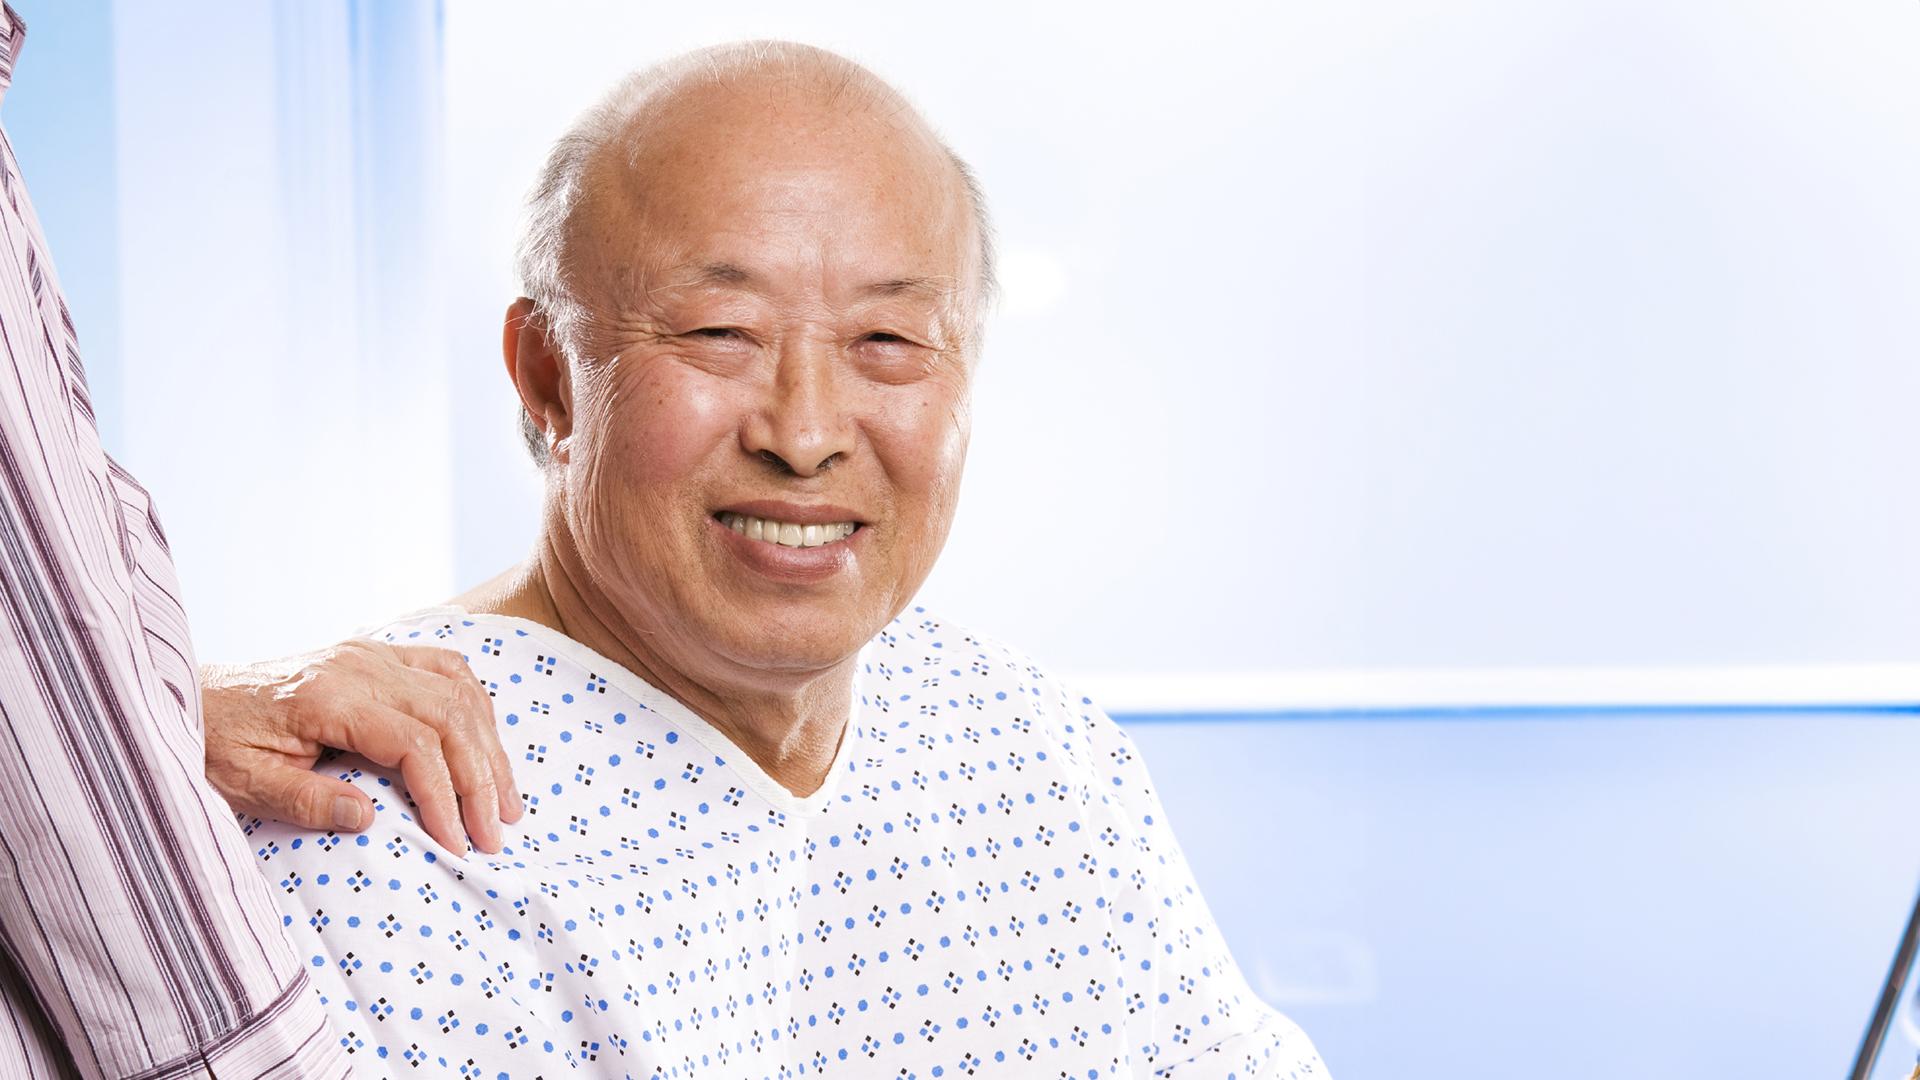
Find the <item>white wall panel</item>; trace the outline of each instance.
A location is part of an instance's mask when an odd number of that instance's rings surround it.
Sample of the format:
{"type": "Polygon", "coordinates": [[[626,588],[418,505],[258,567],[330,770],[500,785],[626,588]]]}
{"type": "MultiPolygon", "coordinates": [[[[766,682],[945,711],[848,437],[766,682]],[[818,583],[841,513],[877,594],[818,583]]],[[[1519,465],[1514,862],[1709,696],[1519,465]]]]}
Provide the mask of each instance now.
{"type": "Polygon", "coordinates": [[[119,3],[114,24],[125,462],[154,493],[166,523],[203,660],[244,660],[323,644],[390,613],[442,599],[453,589],[447,375],[439,293],[439,41],[432,9],[423,5],[119,3]]]}
{"type": "Polygon", "coordinates": [[[447,53],[455,356],[482,382],[455,381],[460,577],[477,578],[526,549],[537,495],[511,437],[511,398],[495,359],[516,204],[553,135],[620,72],[685,48],[744,35],[786,35],[844,50],[898,82],[979,168],[999,218],[1010,286],[980,377],[975,447],[961,517],[927,601],[1074,670],[1147,672],[1319,667],[1726,665],[1897,661],[1920,648],[1920,501],[1907,497],[1920,434],[1909,415],[1920,390],[1920,200],[1920,84],[1910,73],[1920,14],[1915,5],[1484,1],[1462,5],[1192,5],[1151,14],[1099,5],[730,4],[724,12],[656,5],[451,5],[447,53]]]}

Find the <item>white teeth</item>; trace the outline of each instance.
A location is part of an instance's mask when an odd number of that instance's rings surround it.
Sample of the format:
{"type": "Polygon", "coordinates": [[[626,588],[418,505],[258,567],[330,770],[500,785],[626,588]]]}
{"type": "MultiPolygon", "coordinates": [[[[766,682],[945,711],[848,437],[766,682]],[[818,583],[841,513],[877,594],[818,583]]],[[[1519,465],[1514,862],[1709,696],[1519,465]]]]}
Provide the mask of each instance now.
{"type": "Polygon", "coordinates": [[[790,547],[815,547],[844,540],[855,532],[857,527],[853,522],[803,525],[757,518],[723,511],[718,518],[722,525],[750,539],[790,547]]]}

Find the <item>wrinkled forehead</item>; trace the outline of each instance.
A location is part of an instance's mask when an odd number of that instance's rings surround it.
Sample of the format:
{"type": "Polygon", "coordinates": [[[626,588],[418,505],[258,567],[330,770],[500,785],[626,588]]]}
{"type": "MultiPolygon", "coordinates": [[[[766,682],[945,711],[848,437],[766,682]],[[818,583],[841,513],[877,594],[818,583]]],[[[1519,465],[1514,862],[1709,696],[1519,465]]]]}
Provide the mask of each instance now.
{"type": "Polygon", "coordinates": [[[763,280],[831,295],[886,281],[949,282],[954,294],[970,293],[979,270],[974,218],[959,171],[931,131],[904,103],[853,95],[835,96],[792,87],[729,84],[681,94],[647,105],[596,160],[570,230],[574,272],[578,289],[656,287],[686,266],[723,265],[740,268],[763,280]]]}

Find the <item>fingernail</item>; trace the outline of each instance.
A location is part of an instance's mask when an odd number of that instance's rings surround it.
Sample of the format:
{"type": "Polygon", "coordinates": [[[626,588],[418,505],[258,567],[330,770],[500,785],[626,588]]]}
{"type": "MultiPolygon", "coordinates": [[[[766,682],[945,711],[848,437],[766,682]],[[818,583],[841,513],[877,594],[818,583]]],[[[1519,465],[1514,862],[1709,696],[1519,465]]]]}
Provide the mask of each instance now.
{"type": "Polygon", "coordinates": [[[352,831],[360,828],[361,812],[359,801],[349,796],[336,796],[333,806],[333,821],[337,829],[352,831]]]}

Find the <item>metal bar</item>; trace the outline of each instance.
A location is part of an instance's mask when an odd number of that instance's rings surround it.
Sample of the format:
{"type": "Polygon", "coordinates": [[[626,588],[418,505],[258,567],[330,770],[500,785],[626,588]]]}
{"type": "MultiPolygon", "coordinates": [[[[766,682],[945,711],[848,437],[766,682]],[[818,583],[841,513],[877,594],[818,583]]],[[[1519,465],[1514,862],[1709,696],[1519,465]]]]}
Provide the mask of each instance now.
{"type": "MultiPolygon", "coordinates": [[[[1849,1080],[1870,1080],[1875,1064],[1903,997],[1908,977],[1920,947],[1920,895],[1916,900],[1853,1065],[1849,1080]]],[[[1916,1065],[1915,1076],[1920,1076],[1920,1065],[1916,1065]]]]}

